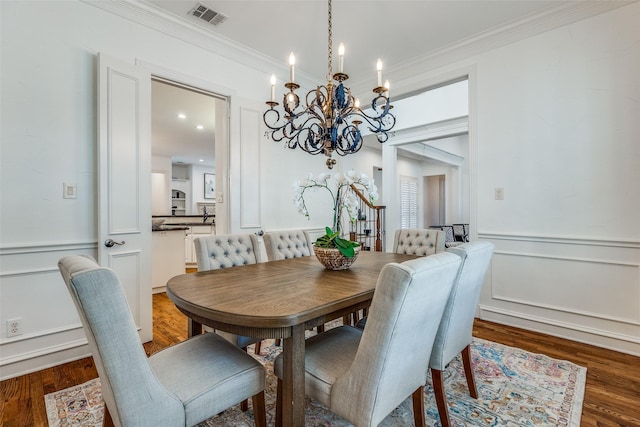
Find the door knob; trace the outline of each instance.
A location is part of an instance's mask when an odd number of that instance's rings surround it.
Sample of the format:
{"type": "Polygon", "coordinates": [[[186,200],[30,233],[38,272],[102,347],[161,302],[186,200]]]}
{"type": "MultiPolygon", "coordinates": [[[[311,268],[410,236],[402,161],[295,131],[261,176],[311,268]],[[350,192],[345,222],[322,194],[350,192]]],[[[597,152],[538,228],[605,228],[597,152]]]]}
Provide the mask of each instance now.
{"type": "Polygon", "coordinates": [[[111,239],[107,239],[104,243],[105,246],[108,247],[112,247],[115,245],[124,245],[125,243],[125,241],[118,242],[111,239]]]}

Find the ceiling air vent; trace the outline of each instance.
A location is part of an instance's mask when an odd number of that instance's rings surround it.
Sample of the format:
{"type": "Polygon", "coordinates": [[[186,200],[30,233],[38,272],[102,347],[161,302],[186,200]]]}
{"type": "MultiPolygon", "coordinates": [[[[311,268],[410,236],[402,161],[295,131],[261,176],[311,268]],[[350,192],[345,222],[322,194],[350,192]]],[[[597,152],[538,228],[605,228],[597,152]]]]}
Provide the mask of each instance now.
{"type": "Polygon", "coordinates": [[[203,5],[198,3],[189,12],[189,14],[201,19],[213,25],[217,25],[225,21],[229,17],[221,13],[215,11],[203,5]]]}

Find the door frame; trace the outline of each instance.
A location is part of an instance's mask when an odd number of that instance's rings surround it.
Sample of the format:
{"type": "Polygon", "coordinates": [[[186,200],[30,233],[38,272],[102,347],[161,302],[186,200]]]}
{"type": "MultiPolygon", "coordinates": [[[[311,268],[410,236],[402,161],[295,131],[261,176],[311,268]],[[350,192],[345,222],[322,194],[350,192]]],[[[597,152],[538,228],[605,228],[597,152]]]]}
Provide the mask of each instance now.
{"type": "Polygon", "coordinates": [[[209,92],[217,96],[226,98],[226,117],[224,121],[224,136],[223,141],[215,141],[216,161],[216,233],[223,234],[228,232],[230,224],[230,161],[231,118],[232,100],[236,95],[236,91],[230,88],[219,85],[213,81],[203,80],[197,77],[172,69],[136,58],[136,64],[143,67],[150,72],[151,78],[156,77],[206,92],[209,92]]]}
{"type": "MultiPolygon", "coordinates": [[[[475,64],[449,70],[441,74],[429,74],[421,77],[419,81],[411,80],[412,88],[418,87],[422,89],[415,89],[402,93],[402,86],[396,89],[400,94],[395,99],[402,99],[424,91],[465,79],[468,81],[468,114],[467,118],[469,153],[469,224],[470,228],[469,237],[474,240],[477,238],[477,119],[477,67],[475,64]]],[[[388,169],[390,173],[383,175],[382,189],[385,194],[395,194],[396,196],[392,203],[386,202],[387,205],[399,205],[399,182],[397,178],[396,167],[398,154],[397,150],[398,146],[393,143],[393,137],[382,148],[382,161],[384,170],[388,169]]],[[[387,213],[387,224],[393,227],[399,224],[400,213],[392,210],[387,213]]],[[[387,247],[392,247],[393,241],[393,235],[388,233],[387,238],[387,247]]]]}

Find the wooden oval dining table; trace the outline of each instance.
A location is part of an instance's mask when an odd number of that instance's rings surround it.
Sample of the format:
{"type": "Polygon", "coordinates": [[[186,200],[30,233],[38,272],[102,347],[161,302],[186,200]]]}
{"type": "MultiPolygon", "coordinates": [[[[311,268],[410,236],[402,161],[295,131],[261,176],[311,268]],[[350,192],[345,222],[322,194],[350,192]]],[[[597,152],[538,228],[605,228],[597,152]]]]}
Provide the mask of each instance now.
{"type": "Polygon", "coordinates": [[[168,280],[166,291],[169,298],[189,319],[189,336],[201,333],[204,325],[239,335],[261,338],[283,338],[283,403],[282,420],[284,426],[304,427],[305,375],[305,331],[309,329],[368,307],[372,300],[378,276],[384,265],[393,262],[400,263],[417,257],[411,255],[363,251],[350,269],[337,271],[326,270],[315,257],[304,257],[180,275],[168,280]]]}

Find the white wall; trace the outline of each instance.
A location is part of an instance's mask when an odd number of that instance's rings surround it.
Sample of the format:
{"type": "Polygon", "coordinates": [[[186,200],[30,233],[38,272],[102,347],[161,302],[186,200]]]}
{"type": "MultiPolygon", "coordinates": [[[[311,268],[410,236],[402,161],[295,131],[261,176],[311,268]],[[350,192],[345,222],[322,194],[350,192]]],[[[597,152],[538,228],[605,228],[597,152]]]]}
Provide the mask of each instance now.
{"type": "Polygon", "coordinates": [[[192,197],[191,212],[192,215],[198,215],[199,213],[197,202],[203,202],[210,203],[215,202],[215,199],[204,199],[204,173],[215,174],[215,168],[209,167],[205,167],[198,165],[192,165],[191,190],[192,197]]]}
{"type": "Polygon", "coordinates": [[[396,117],[396,129],[405,129],[459,117],[463,117],[468,115],[468,83],[466,79],[458,82],[435,88],[397,101],[393,101],[394,108],[392,112],[396,117]]]}
{"type": "Polygon", "coordinates": [[[481,316],[486,319],[541,331],[640,355],[640,223],[637,219],[640,206],[640,147],[638,143],[640,132],[640,25],[640,2],[630,5],[568,25],[423,73],[414,72],[410,82],[396,82],[393,87],[407,90],[417,84],[432,84],[437,79],[446,80],[462,73],[470,73],[471,216],[472,239],[490,240],[497,246],[481,300],[481,316]],[[504,187],[505,200],[494,200],[495,187],[504,187]]]}
{"type": "Polygon", "coordinates": [[[171,188],[172,168],[171,157],[153,155],[152,158],[152,174],[154,182],[157,180],[156,188],[152,182],[152,215],[171,215],[171,188]]]}

